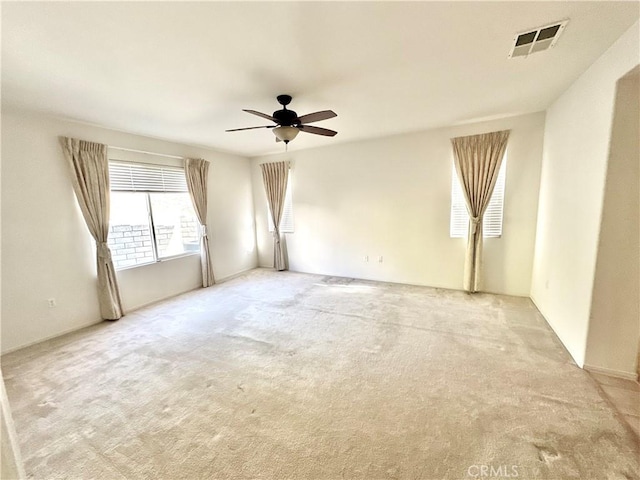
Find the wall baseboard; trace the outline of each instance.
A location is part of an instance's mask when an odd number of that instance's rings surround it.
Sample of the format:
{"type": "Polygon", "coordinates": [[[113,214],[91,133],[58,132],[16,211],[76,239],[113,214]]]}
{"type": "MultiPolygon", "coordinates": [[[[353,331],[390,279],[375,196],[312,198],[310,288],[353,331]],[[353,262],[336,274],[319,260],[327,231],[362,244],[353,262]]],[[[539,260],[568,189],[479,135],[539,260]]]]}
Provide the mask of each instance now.
{"type": "MultiPolygon", "coordinates": [[[[38,340],[14,347],[1,352],[0,355],[4,355],[45,342],[52,340],[57,338],[104,322],[105,320],[100,319],[82,324],[38,340]]],[[[135,311],[170,299],[198,289],[202,287],[194,287],[179,293],[141,305],[136,306],[126,310],[124,313],[125,316],[135,311]]],[[[243,270],[216,280],[216,284],[225,282],[240,276],[258,267],[251,267],[251,268],[243,270]]]]}
{"type": "MultiPolygon", "coordinates": [[[[137,310],[177,297],[185,294],[191,292],[201,289],[203,287],[200,285],[195,287],[191,288],[185,290],[160,299],[130,308],[131,309],[126,310],[125,314],[131,313],[137,310]]],[[[231,280],[240,276],[256,268],[257,267],[251,267],[251,268],[243,270],[227,276],[220,278],[216,278],[216,282],[213,287],[218,284],[231,280]]]]}
{"type": "Polygon", "coordinates": [[[138,305],[133,306],[123,311],[124,315],[126,315],[143,308],[151,306],[156,304],[170,299],[196,290],[202,287],[199,284],[198,286],[192,287],[168,296],[155,300],[138,305]]]}
{"type": "Polygon", "coordinates": [[[571,358],[576,364],[580,368],[584,369],[584,363],[580,362],[565,343],[545,314],[540,307],[534,296],[530,295],[529,294],[529,298],[543,318],[547,324],[551,329],[554,333],[564,348],[571,358]]]}
{"type": "Polygon", "coordinates": [[[253,270],[261,268],[263,268],[259,266],[254,266],[256,267],[251,267],[247,269],[242,270],[233,274],[228,275],[224,277],[218,278],[216,278],[216,284],[223,283],[232,280],[241,276],[253,270]]]}
{"type": "Polygon", "coordinates": [[[635,373],[616,370],[603,367],[599,367],[585,364],[583,369],[593,373],[624,379],[635,381],[638,381],[637,375],[635,373]]]}
{"type": "Polygon", "coordinates": [[[102,319],[97,320],[81,324],[81,325],[71,328],[37,340],[2,351],[0,355],[4,355],[45,342],[49,341],[68,334],[99,324],[106,321],[102,319]]]}
{"type": "Polygon", "coordinates": [[[566,350],[579,367],[587,371],[598,374],[601,374],[613,377],[635,381],[639,381],[640,379],[637,373],[623,371],[590,365],[586,363],[581,365],[576,359],[557,333],[554,327],[547,319],[545,315],[541,310],[533,296],[529,297],[544,319],[547,324],[554,332],[566,350]]]}

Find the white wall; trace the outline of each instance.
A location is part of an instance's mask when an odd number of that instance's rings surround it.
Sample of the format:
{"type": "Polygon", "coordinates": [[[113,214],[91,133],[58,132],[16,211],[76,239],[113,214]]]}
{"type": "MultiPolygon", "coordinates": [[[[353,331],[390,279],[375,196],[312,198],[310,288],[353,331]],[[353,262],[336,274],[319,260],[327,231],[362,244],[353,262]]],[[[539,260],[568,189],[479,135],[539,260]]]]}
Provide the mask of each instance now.
{"type": "Polygon", "coordinates": [[[633,73],[624,77],[618,82],[605,191],[588,336],[585,367],[632,378],[636,378],[636,366],[640,331],[640,67],[636,67],[633,73]]]}
{"type": "Polygon", "coordinates": [[[538,190],[545,114],[539,113],[501,120],[401,135],[253,159],[254,197],[260,266],[272,266],[272,237],[267,230],[266,203],[259,163],[289,158],[293,161],[293,208],[295,233],[286,235],[290,270],[458,289],[462,289],[462,284],[466,239],[449,238],[452,161],[451,137],[505,129],[512,129],[508,147],[504,232],[503,237],[485,239],[485,291],[525,296],[529,295],[535,231],[538,190]],[[383,256],[383,264],[377,261],[378,256],[383,256]]]}
{"type": "Polygon", "coordinates": [[[531,295],[540,310],[578,364],[583,367],[584,362],[604,189],[615,96],[616,81],[638,63],[638,22],[604,54],[547,110],[537,232],[531,295]]]}
{"type": "MultiPolygon", "coordinates": [[[[82,217],[71,186],[68,168],[58,141],[59,134],[104,143],[110,145],[174,155],[200,157],[210,161],[208,221],[213,268],[217,278],[221,279],[255,267],[257,263],[253,222],[253,208],[249,159],[237,156],[143,137],[29,113],[2,111],[2,117],[2,352],[7,351],[100,321],[97,301],[94,244],[82,217]],[[46,301],[55,297],[58,307],[49,308],[46,301]]],[[[198,287],[201,283],[199,256],[190,256],[118,272],[125,311],[198,287]]],[[[172,161],[156,156],[145,159],[155,163],[172,161]]]]}

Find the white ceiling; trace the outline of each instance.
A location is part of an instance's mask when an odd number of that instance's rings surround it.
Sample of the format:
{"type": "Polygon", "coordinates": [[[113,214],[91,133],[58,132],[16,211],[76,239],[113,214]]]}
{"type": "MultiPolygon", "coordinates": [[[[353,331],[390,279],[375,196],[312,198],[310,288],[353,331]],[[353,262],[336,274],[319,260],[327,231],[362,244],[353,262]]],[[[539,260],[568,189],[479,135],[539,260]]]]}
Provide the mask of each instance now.
{"type": "Polygon", "coordinates": [[[323,109],[333,109],[339,117],[314,124],[340,132],[332,138],[301,133],[289,146],[293,150],[543,110],[640,17],[638,2],[561,2],[200,2],[98,2],[2,3],[2,107],[24,108],[135,133],[252,156],[284,150],[268,129],[226,133],[225,129],[269,124],[240,110],[244,108],[270,113],[280,108],[274,97],[284,92],[295,97],[290,107],[300,115],[323,109]],[[507,60],[513,36],[518,32],[567,18],[571,20],[554,49],[525,58],[507,60]]]}

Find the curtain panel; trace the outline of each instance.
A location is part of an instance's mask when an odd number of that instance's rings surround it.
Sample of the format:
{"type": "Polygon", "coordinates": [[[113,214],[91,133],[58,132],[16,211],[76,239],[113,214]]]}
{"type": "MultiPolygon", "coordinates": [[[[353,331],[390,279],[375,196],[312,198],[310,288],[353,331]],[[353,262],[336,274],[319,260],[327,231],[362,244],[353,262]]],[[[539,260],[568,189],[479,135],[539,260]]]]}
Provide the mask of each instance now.
{"type": "Polygon", "coordinates": [[[87,226],[96,243],[97,272],[98,280],[98,295],[101,314],[103,319],[116,320],[123,316],[122,304],[118,284],[107,241],[109,230],[109,202],[110,196],[107,145],[90,142],[64,137],[59,137],[64,154],[71,171],[71,180],[75,194],[87,226]]]}
{"type": "Polygon", "coordinates": [[[190,196],[199,222],[201,226],[201,239],[200,243],[202,276],[202,287],[208,287],[215,284],[215,279],[210,257],[208,234],[206,221],[207,221],[208,178],[209,162],[202,159],[196,159],[186,158],[184,164],[185,175],[190,196]]]}
{"type": "Polygon", "coordinates": [[[464,272],[464,289],[469,292],[478,292],[481,287],[482,254],[483,240],[483,216],[491,198],[505,152],[510,131],[509,130],[476,135],[452,138],[455,168],[464,196],[469,218],[469,229],[464,272]]]}
{"type": "Polygon", "coordinates": [[[262,172],[264,187],[274,227],[273,237],[274,239],[274,268],[279,271],[286,270],[286,263],[283,249],[281,241],[279,225],[281,220],[284,209],[285,197],[288,180],[289,168],[289,161],[266,163],[260,165],[262,172]]]}

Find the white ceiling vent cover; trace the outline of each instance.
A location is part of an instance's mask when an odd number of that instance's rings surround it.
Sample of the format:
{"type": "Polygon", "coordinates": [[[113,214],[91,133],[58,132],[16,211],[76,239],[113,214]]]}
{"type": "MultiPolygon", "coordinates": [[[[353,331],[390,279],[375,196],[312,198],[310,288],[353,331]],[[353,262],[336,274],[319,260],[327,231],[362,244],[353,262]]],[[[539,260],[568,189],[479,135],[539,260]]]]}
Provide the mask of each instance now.
{"type": "Polygon", "coordinates": [[[565,28],[569,20],[560,21],[555,23],[517,34],[514,38],[512,47],[510,52],[508,58],[521,57],[526,57],[533,53],[549,49],[555,45],[558,39],[565,28]]]}

